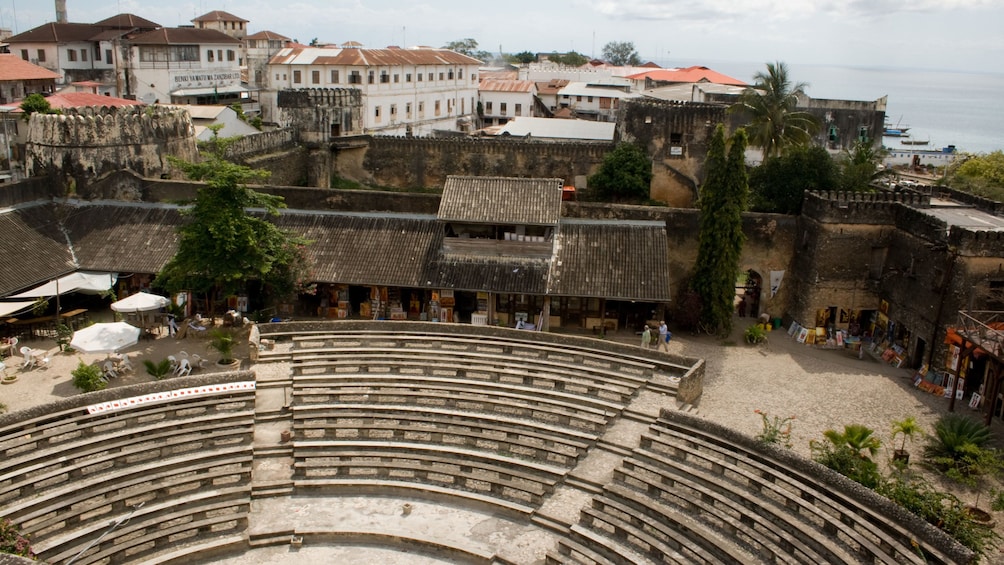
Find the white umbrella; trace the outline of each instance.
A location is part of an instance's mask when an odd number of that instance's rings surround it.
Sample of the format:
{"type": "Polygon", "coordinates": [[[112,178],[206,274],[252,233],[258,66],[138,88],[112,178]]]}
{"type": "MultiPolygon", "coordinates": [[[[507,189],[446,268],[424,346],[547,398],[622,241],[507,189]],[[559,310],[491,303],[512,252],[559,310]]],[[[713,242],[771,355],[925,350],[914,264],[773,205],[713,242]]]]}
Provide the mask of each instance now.
{"type": "Polygon", "coordinates": [[[75,332],[70,343],[71,347],[81,351],[89,353],[114,352],[120,349],[137,343],[141,329],[124,322],[115,322],[113,323],[98,323],[82,329],[75,332]]]}
{"type": "Polygon", "coordinates": [[[132,313],[160,309],[168,306],[170,302],[167,298],[157,295],[144,292],[138,292],[126,298],[113,303],[109,306],[116,312],[132,313]]]}

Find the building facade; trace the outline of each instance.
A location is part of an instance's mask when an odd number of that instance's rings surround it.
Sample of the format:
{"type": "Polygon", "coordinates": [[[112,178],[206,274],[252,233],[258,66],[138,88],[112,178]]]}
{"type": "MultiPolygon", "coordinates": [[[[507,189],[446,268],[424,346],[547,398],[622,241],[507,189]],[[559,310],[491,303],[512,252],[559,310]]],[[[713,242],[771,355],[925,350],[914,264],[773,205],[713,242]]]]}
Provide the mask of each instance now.
{"type": "Polygon", "coordinates": [[[520,117],[532,117],[536,115],[535,109],[536,85],[532,81],[483,79],[479,85],[480,118],[483,126],[506,124],[509,120],[520,117]]]}
{"type": "MultiPolygon", "coordinates": [[[[390,135],[427,135],[437,131],[471,131],[474,126],[478,93],[478,60],[446,49],[422,48],[406,49],[392,48],[384,49],[296,47],[283,49],[273,56],[268,65],[269,89],[267,96],[277,96],[278,91],[285,89],[320,88],[355,88],[361,92],[363,107],[362,128],[367,133],[390,135]]],[[[262,116],[267,120],[274,120],[275,116],[262,116]]],[[[262,105],[276,107],[273,102],[262,105]]]]}
{"type": "Polygon", "coordinates": [[[247,88],[242,85],[239,59],[240,41],[218,31],[209,29],[175,28],[162,28],[129,38],[130,95],[145,103],[204,104],[228,104],[247,100],[247,88]]]}

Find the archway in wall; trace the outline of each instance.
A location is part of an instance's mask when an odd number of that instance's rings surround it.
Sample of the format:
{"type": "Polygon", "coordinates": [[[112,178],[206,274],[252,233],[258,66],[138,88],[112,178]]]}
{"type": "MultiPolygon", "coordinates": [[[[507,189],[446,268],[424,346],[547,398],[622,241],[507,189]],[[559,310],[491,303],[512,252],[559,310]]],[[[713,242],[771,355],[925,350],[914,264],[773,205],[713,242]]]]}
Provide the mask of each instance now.
{"type": "Polygon", "coordinates": [[[736,310],[740,317],[757,317],[760,312],[760,304],[761,290],[763,286],[763,277],[753,269],[739,273],[736,280],[735,287],[735,297],[734,302],[736,306],[736,310]]]}

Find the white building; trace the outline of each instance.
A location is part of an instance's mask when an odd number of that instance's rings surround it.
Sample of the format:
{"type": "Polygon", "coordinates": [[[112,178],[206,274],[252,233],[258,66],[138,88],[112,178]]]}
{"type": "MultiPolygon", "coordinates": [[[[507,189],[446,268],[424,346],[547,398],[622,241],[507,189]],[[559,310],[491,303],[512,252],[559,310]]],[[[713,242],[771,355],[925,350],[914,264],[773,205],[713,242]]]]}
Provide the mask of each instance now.
{"type": "Polygon", "coordinates": [[[241,85],[241,74],[238,55],[241,46],[240,41],[216,30],[185,28],[163,28],[131,37],[131,92],[137,99],[146,103],[201,104],[228,104],[247,101],[247,89],[241,85]]]}
{"type": "MultiPolygon", "coordinates": [[[[481,63],[477,59],[445,49],[427,48],[407,48],[369,49],[343,46],[339,48],[301,47],[283,49],[271,58],[268,66],[269,96],[273,97],[281,89],[326,88],[355,88],[361,90],[363,103],[362,127],[366,132],[393,135],[427,135],[436,130],[469,131],[473,128],[478,92],[478,68],[481,63]]],[[[263,109],[275,103],[265,101],[266,93],[262,93],[263,109]]],[[[278,116],[263,115],[264,119],[274,121],[278,116]]]]}
{"type": "Polygon", "coordinates": [[[516,80],[482,79],[479,85],[479,100],[481,104],[481,117],[484,126],[495,125],[502,125],[516,117],[531,117],[536,115],[535,110],[536,86],[532,81],[516,80]]]}
{"type": "Polygon", "coordinates": [[[578,117],[600,121],[615,121],[616,112],[621,100],[637,98],[642,95],[630,91],[630,85],[608,84],[595,84],[580,82],[572,82],[559,90],[557,98],[559,107],[569,109],[578,117]]]}
{"type": "MultiPolygon", "coordinates": [[[[266,30],[246,36],[243,40],[246,67],[247,71],[245,81],[252,91],[252,97],[260,101],[261,91],[268,89],[268,64],[271,57],[290,44],[291,40],[285,36],[266,30]]],[[[257,111],[265,113],[271,116],[276,114],[274,106],[264,110],[259,107],[253,108],[244,107],[245,112],[252,112],[257,111]]]]}

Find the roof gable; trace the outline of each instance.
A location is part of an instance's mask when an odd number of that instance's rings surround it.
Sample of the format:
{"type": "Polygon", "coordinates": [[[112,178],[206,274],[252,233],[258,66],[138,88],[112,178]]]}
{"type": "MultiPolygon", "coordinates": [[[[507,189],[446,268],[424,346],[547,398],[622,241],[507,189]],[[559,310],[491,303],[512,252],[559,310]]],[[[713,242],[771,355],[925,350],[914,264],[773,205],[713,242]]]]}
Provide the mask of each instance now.
{"type": "Polygon", "coordinates": [[[238,22],[242,22],[246,23],[250,21],[224,11],[219,10],[215,10],[195,18],[191,22],[208,22],[215,21],[238,22]]]}
{"type": "Polygon", "coordinates": [[[127,13],[122,13],[110,17],[95,23],[94,25],[118,29],[156,29],[162,27],[161,25],[141,17],[127,13]]]}
{"type": "Polygon", "coordinates": [[[59,74],[24,60],[17,56],[12,54],[0,54],[0,82],[9,81],[44,80],[55,80],[61,77],[59,74]]]}
{"type": "Polygon", "coordinates": [[[560,216],[563,179],[452,176],[447,177],[438,215],[439,221],[506,225],[556,225],[560,216]]]}

